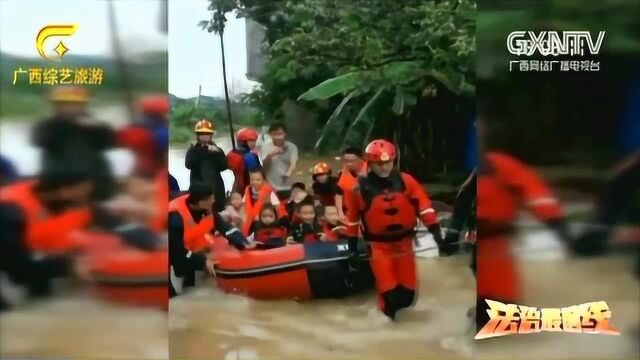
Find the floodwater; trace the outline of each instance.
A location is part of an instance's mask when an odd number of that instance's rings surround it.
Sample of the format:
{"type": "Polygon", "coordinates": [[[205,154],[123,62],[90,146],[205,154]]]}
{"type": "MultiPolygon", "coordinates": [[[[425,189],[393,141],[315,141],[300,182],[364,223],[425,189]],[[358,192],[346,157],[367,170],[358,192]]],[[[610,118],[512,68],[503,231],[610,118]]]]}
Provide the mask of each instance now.
{"type": "Polygon", "coordinates": [[[398,315],[398,322],[392,323],[375,309],[375,294],[371,292],[341,300],[321,300],[299,303],[292,301],[257,301],[234,295],[227,295],[214,288],[210,278],[194,291],[171,301],[169,320],[170,354],[172,359],[361,359],[418,358],[470,358],[472,349],[472,335],[466,313],[475,301],[475,282],[462,257],[447,259],[419,259],[419,299],[414,308],[398,315]]]}
{"type": "MultiPolygon", "coordinates": [[[[640,289],[638,281],[632,274],[630,258],[622,256],[588,260],[568,260],[561,254],[555,257],[541,256],[536,260],[534,247],[520,263],[525,293],[524,305],[543,307],[564,307],[594,301],[606,300],[613,313],[611,324],[623,333],[619,336],[576,334],[550,334],[514,335],[493,339],[474,341],[475,327],[466,316],[468,309],[475,304],[475,282],[468,267],[468,254],[449,258],[438,258],[436,251],[421,252],[418,263],[420,293],[416,306],[399,314],[397,323],[391,322],[375,310],[375,295],[371,292],[346,299],[304,302],[284,301],[259,301],[224,293],[215,288],[211,278],[203,278],[196,289],[171,301],[169,320],[170,355],[172,359],[362,359],[471,359],[637,359],[640,352],[638,337],[640,289]]],[[[524,256],[527,251],[526,243],[548,237],[544,232],[531,232],[521,237],[525,246],[518,249],[524,256]]],[[[422,248],[431,247],[432,239],[424,238],[422,248]]]]}
{"type": "MultiPolygon", "coordinates": [[[[118,306],[99,301],[81,284],[62,280],[56,286],[57,295],[49,299],[38,301],[24,301],[21,289],[8,284],[5,277],[0,282],[5,296],[18,303],[14,310],[3,313],[0,320],[0,357],[91,359],[168,359],[167,313],[160,310],[118,306]]],[[[34,175],[38,172],[40,152],[29,144],[32,122],[15,119],[7,121],[3,118],[0,124],[0,153],[12,161],[22,176],[34,175]]],[[[117,176],[127,176],[133,164],[133,158],[127,150],[115,150],[107,153],[117,176]]],[[[116,119],[127,119],[125,108],[115,107],[97,109],[93,112],[101,119],[115,119],[114,126],[121,126],[124,122],[116,119]]]]}
{"type": "Polygon", "coordinates": [[[95,360],[108,359],[144,359],[155,360],[168,359],[167,318],[166,312],[150,309],[117,306],[98,301],[83,291],[73,291],[44,301],[30,303],[3,314],[0,323],[0,357],[5,358],[13,357],[30,358],[91,359],[95,360]]]}
{"type": "MultiPolygon", "coordinates": [[[[346,299],[304,302],[284,301],[258,301],[235,295],[228,295],[215,288],[214,280],[205,276],[194,290],[170,301],[169,325],[170,359],[211,359],[240,360],[267,359],[468,359],[476,357],[487,359],[637,359],[640,354],[637,329],[640,324],[640,312],[636,306],[640,300],[639,281],[633,276],[629,257],[614,257],[591,260],[569,260],[566,250],[558,239],[525,216],[520,223],[529,229],[516,239],[525,292],[524,305],[543,307],[564,307],[592,301],[606,300],[613,311],[612,324],[622,331],[621,336],[606,336],[563,334],[518,335],[474,342],[475,327],[467,316],[468,309],[475,305],[475,281],[469,268],[469,255],[461,255],[450,258],[438,258],[433,239],[428,235],[419,239],[422,252],[418,254],[419,298],[414,307],[400,314],[396,323],[390,322],[375,309],[375,294],[371,292],[346,299]]],[[[188,172],[183,167],[184,150],[173,149],[170,158],[170,171],[184,187],[182,178],[188,183],[188,172]]],[[[305,166],[313,163],[313,158],[305,158],[297,175],[301,179],[307,177],[305,166]]],[[[571,204],[567,210],[584,211],[586,204],[571,204]]]]}
{"type": "MultiPolygon", "coordinates": [[[[291,301],[258,301],[235,295],[227,295],[216,289],[211,278],[204,278],[196,289],[171,301],[169,314],[154,310],[121,307],[97,301],[78,285],[49,300],[27,303],[3,315],[0,321],[0,357],[62,357],[78,359],[222,359],[226,360],[275,359],[468,359],[475,357],[490,359],[636,359],[640,356],[638,337],[640,289],[638,280],[632,274],[630,258],[624,255],[590,260],[568,260],[565,250],[552,235],[542,230],[530,230],[519,237],[518,252],[526,295],[524,305],[543,307],[561,307],[602,300],[607,301],[613,313],[612,324],[623,333],[619,336],[560,334],[515,335],[473,342],[474,328],[465,313],[475,302],[475,282],[468,266],[468,255],[439,259],[435,249],[420,252],[418,261],[420,293],[415,307],[400,314],[393,324],[375,310],[375,295],[371,292],[341,300],[325,300],[299,303],[291,301]]],[[[23,174],[35,174],[38,154],[28,146],[29,123],[3,122],[0,127],[0,152],[11,159],[23,174]]],[[[188,185],[188,172],[183,166],[185,149],[171,149],[169,168],[184,190],[188,185]]],[[[131,163],[129,153],[118,151],[110,154],[118,174],[126,174],[131,163]]],[[[434,242],[428,235],[421,239],[421,249],[433,248],[434,242]]],[[[306,178],[307,163],[303,163],[297,176],[306,178]]],[[[124,111],[114,109],[114,119],[126,115],[124,111]]],[[[230,146],[225,138],[217,141],[226,149],[230,146]]]]}

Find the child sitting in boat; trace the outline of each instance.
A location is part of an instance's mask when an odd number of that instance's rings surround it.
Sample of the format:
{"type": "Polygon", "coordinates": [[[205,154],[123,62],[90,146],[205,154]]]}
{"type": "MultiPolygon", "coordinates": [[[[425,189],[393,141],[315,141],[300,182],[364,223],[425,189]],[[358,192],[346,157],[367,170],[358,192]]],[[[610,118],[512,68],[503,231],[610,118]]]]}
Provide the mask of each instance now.
{"type": "Polygon", "coordinates": [[[250,172],[250,185],[246,187],[243,201],[245,208],[246,214],[243,222],[242,231],[247,237],[250,233],[251,227],[253,222],[259,220],[260,210],[264,204],[272,204],[276,210],[277,218],[287,218],[287,214],[284,205],[280,201],[273,188],[265,179],[265,175],[262,169],[258,169],[250,172]]]}
{"type": "Polygon", "coordinates": [[[337,178],[332,175],[332,168],[326,163],[322,162],[315,165],[313,169],[313,173],[312,177],[313,181],[312,190],[319,204],[323,206],[335,206],[335,200],[337,185],[337,178]]]}
{"type": "Polygon", "coordinates": [[[243,220],[246,215],[245,207],[243,203],[242,195],[238,191],[234,191],[230,193],[230,194],[224,211],[219,214],[228,222],[239,228],[242,228],[243,220]]]}
{"type": "Polygon", "coordinates": [[[271,203],[266,203],[261,208],[259,221],[254,221],[252,226],[250,239],[252,238],[258,244],[258,248],[265,249],[275,248],[285,246],[286,242],[287,234],[288,218],[283,218],[277,219],[277,212],[275,207],[271,203]]]}
{"type": "Polygon", "coordinates": [[[299,221],[291,223],[290,235],[287,239],[287,243],[290,244],[304,243],[306,244],[318,241],[328,241],[328,237],[324,232],[318,221],[316,214],[315,202],[313,197],[308,195],[305,199],[298,203],[296,210],[296,215],[299,221]]]}
{"type": "Polygon", "coordinates": [[[134,223],[142,224],[146,224],[150,222],[159,210],[156,205],[156,185],[152,174],[142,172],[138,172],[129,177],[126,182],[125,191],[106,203],[105,207],[112,210],[113,212],[134,223]]]}
{"type": "Polygon", "coordinates": [[[300,182],[295,182],[291,187],[291,195],[285,206],[289,219],[293,219],[296,212],[296,205],[305,198],[308,194],[306,191],[306,187],[304,183],[300,182]]]}
{"type": "Polygon", "coordinates": [[[334,206],[327,206],[323,208],[323,213],[321,217],[321,221],[323,232],[327,237],[328,241],[336,241],[340,238],[346,237],[345,231],[346,227],[339,223],[338,209],[334,206]]]}

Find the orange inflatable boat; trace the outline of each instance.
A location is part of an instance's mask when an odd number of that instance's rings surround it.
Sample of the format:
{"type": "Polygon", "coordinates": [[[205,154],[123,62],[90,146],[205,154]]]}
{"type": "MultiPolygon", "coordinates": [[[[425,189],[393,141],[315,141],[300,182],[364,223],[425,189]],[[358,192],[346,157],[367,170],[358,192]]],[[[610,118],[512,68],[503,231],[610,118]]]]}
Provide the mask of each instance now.
{"type": "MultiPolygon", "coordinates": [[[[214,245],[214,259],[218,262],[215,268],[217,285],[226,292],[245,295],[253,298],[269,300],[278,299],[289,299],[302,300],[345,297],[372,288],[374,279],[364,251],[361,251],[362,257],[358,271],[350,271],[348,264],[348,252],[347,241],[334,242],[292,245],[268,250],[241,251],[228,247],[222,251],[220,244],[214,245]]],[[[226,240],[214,239],[216,243],[226,240]]]]}
{"type": "Polygon", "coordinates": [[[145,252],[134,249],[122,249],[122,250],[96,258],[92,265],[92,276],[94,283],[94,289],[97,295],[106,300],[118,303],[162,308],[168,309],[168,250],[145,252]]]}
{"type": "Polygon", "coordinates": [[[86,239],[85,254],[85,260],[89,262],[92,278],[92,287],[96,295],[105,300],[121,304],[154,307],[168,309],[168,253],[167,249],[148,252],[139,250],[125,245],[117,237],[101,234],[85,234],[86,239]]]}

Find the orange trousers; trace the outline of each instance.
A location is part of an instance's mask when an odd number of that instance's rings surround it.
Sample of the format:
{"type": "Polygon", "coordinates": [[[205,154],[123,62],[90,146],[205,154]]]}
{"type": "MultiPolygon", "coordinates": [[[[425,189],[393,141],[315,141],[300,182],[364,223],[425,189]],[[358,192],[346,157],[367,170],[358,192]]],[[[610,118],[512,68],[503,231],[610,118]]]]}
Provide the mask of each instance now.
{"type": "Polygon", "coordinates": [[[410,290],[415,291],[417,286],[417,282],[415,256],[413,253],[414,238],[406,238],[399,241],[393,242],[370,242],[371,248],[371,258],[370,262],[375,279],[378,302],[378,306],[381,310],[385,308],[385,302],[383,294],[394,289],[398,286],[402,286],[410,290]]]}
{"type": "Polygon", "coordinates": [[[476,245],[477,247],[477,294],[478,298],[484,298],[508,301],[517,301],[521,298],[520,283],[520,279],[512,252],[513,240],[509,236],[501,235],[482,237],[479,232],[476,245]]]}

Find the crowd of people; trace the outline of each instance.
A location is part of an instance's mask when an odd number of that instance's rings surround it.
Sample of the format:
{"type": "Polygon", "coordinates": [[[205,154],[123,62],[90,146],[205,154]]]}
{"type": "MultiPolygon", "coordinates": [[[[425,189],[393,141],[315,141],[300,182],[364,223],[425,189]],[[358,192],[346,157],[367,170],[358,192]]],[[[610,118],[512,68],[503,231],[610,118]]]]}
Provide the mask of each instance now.
{"type": "MultiPolygon", "coordinates": [[[[78,86],[58,86],[49,95],[54,114],[40,121],[32,128],[32,145],[41,151],[39,170],[36,174],[18,174],[8,161],[3,161],[0,194],[0,223],[2,230],[0,245],[0,272],[16,285],[24,287],[30,298],[46,297],[54,293],[52,279],[75,275],[86,280],[91,279],[91,268],[81,258],[87,244],[87,235],[93,232],[108,233],[121,240],[123,245],[146,251],[167,248],[162,236],[167,230],[167,204],[169,193],[167,185],[168,101],[167,96],[148,96],[139,102],[138,118],[133,123],[117,129],[113,125],[93,118],[89,112],[90,95],[86,89],[78,86]],[[127,149],[134,155],[135,163],[128,176],[117,180],[105,151],[117,148],[127,149]]],[[[13,305],[0,293],[0,306],[4,311],[13,305]]]]}
{"type": "Polygon", "coordinates": [[[370,264],[376,279],[379,309],[391,319],[395,319],[396,312],[411,305],[415,299],[417,282],[414,250],[415,230],[419,219],[425,224],[444,254],[458,239],[451,239],[448,245],[443,238],[437,216],[425,189],[410,175],[395,168],[396,145],[384,139],[375,140],[364,149],[349,147],[342,151],[342,168],[335,176],[329,164],[322,162],[314,165],[310,189],[302,182],[291,182],[298,160],[298,148],[286,138],[286,126],[277,122],[269,127],[270,142],[257,147],[258,133],[254,129],[243,128],[236,135],[238,147],[225,156],[221,148],[213,142],[214,125],[206,120],[200,120],[195,127],[196,142],[187,152],[185,166],[191,170],[190,189],[170,202],[169,222],[171,297],[194,285],[195,271],[208,269],[214,272],[215,262],[207,253],[212,236],[223,236],[238,250],[264,250],[295,245],[344,240],[348,245],[351,270],[358,271],[358,241],[365,240],[370,250],[370,264]],[[233,171],[235,179],[231,192],[226,196],[220,172],[228,169],[233,171]]]}
{"type": "MultiPolygon", "coordinates": [[[[478,327],[486,322],[486,298],[515,304],[521,299],[520,281],[512,251],[514,223],[523,204],[562,238],[573,252],[580,255],[601,254],[607,249],[611,230],[626,202],[623,196],[637,188],[639,156],[636,151],[621,165],[599,199],[596,222],[603,225],[576,238],[568,229],[566,216],[553,192],[532,169],[505,153],[484,151],[476,170],[460,189],[451,222],[444,237],[428,194],[418,181],[395,167],[396,145],[385,139],[374,140],[363,149],[351,146],[340,151],[342,166],[336,173],[327,162],[316,163],[308,183],[292,181],[298,162],[298,148],[288,139],[285,125],[273,122],[268,130],[270,141],[258,145],[259,133],[248,127],[235,133],[238,146],[227,153],[214,142],[215,126],[207,119],[195,123],[195,141],[186,154],[185,167],[191,171],[189,189],[181,192],[177,182],[167,171],[168,121],[169,104],[166,96],[144,98],[139,104],[139,120],[118,130],[94,119],[88,113],[89,95],[83,87],[68,86],[56,88],[51,95],[54,114],[33,126],[32,143],[42,151],[39,173],[21,176],[6,158],[0,158],[0,224],[2,228],[0,272],[16,284],[23,285],[31,297],[49,296],[53,278],[74,274],[88,280],[91,272],[78,260],[86,240],[77,233],[97,231],[113,234],[126,245],[146,251],[168,248],[170,295],[174,297],[195,284],[196,271],[215,270],[215,260],[210,256],[211,236],[222,236],[239,251],[270,249],[344,240],[349,250],[349,268],[357,272],[360,265],[359,242],[365,241],[369,262],[374,275],[379,309],[391,319],[415,301],[417,286],[414,244],[418,219],[429,229],[443,256],[457,254],[463,228],[471,230],[467,239],[472,249],[472,271],[477,274],[478,298],[476,315],[478,327]],[[116,148],[128,148],[136,159],[131,173],[123,179],[116,179],[104,151],[116,148]],[[221,173],[231,169],[235,180],[228,194],[221,173]],[[168,245],[161,239],[168,233],[168,245]]],[[[485,132],[482,119],[478,128],[481,151],[485,132]]],[[[7,310],[11,305],[0,293],[0,307],[7,310]]]]}

